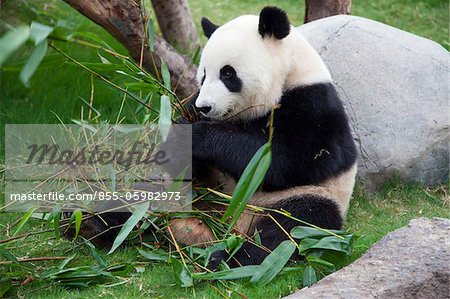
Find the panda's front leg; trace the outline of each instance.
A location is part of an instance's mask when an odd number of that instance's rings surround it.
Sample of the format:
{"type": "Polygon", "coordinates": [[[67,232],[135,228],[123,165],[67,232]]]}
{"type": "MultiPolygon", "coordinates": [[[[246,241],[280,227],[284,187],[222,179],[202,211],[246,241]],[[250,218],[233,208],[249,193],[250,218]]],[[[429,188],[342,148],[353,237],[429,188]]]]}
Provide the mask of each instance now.
{"type": "Polygon", "coordinates": [[[236,180],[238,180],[248,163],[259,148],[268,141],[268,136],[258,129],[251,129],[235,123],[208,121],[199,121],[192,124],[192,151],[193,161],[199,160],[212,165],[225,173],[229,174],[236,180]]]}

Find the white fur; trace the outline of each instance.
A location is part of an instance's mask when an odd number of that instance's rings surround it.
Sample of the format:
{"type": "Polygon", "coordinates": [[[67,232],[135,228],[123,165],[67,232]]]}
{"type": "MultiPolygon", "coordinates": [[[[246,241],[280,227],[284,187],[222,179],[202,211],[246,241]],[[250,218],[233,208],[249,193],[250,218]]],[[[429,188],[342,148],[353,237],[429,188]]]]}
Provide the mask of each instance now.
{"type": "Polygon", "coordinates": [[[258,31],[259,16],[247,15],[237,18],[220,27],[212,34],[203,51],[198,71],[197,78],[200,83],[206,69],[206,77],[195,104],[199,107],[212,106],[211,110],[206,116],[219,120],[251,119],[262,116],[272,109],[278,103],[284,91],[300,86],[318,83],[327,83],[333,81],[324,63],[318,54],[293,26],[289,35],[281,40],[271,37],[262,38],[258,31]],[[219,78],[221,68],[226,65],[231,65],[236,71],[243,84],[241,92],[230,92],[219,78]]]}

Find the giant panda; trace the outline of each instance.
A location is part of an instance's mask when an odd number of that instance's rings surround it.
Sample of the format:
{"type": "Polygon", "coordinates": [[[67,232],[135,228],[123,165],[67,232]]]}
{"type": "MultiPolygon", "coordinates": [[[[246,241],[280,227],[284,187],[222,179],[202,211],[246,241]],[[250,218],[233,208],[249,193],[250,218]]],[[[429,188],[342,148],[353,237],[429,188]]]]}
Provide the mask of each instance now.
{"type": "MultiPolygon", "coordinates": [[[[342,227],[355,182],[357,154],[345,112],[332,81],[330,74],[320,56],[297,30],[291,25],[285,12],[275,7],[264,7],[259,16],[243,15],[221,26],[216,25],[204,17],[201,22],[204,33],[208,39],[201,56],[197,76],[199,92],[189,108],[200,116],[198,121],[192,124],[193,177],[208,178],[208,182],[222,186],[225,192],[231,193],[249,161],[260,147],[269,140],[268,122],[271,112],[274,107],[272,151],[272,161],[260,189],[249,201],[251,205],[287,211],[294,217],[323,228],[338,229],[342,227]]],[[[235,232],[244,236],[253,236],[255,231],[259,233],[262,245],[270,251],[277,247],[287,236],[272,219],[244,212],[240,217],[235,227],[235,232]]],[[[186,245],[208,243],[215,239],[212,232],[198,217],[174,219],[169,223],[176,240],[186,245]]],[[[247,241],[233,257],[232,265],[260,264],[268,252],[247,241]]],[[[300,223],[278,214],[272,214],[287,232],[300,223]]],[[[215,263],[226,257],[219,255],[215,263]]]]}
{"type": "MultiPolygon", "coordinates": [[[[260,188],[249,201],[251,205],[287,211],[294,217],[323,228],[338,229],[342,227],[355,182],[357,154],[345,112],[334,86],[329,72],[319,55],[295,28],[291,26],[285,12],[275,7],[264,7],[259,16],[251,15],[241,16],[221,26],[217,26],[204,17],[201,22],[204,33],[208,39],[201,56],[197,77],[200,91],[188,105],[188,110],[200,116],[192,125],[193,178],[209,187],[221,186],[223,192],[232,193],[238,179],[257,150],[269,140],[268,121],[273,109],[273,120],[272,161],[260,188]]],[[[230,266],[258,264],[287,237],[278,224],[287,232],[300,223],[293,219],[274,213],[277,223],[267,217],[244,210],[234,228],[234,232],[245,237],[259,233],[263,249],[246,241],[229,262],[230,266]]],[[[198,217],[173,218],[169,223],[170,231],[180,244],[187,245],[209,244],[216,238],[207,224],[198,217]]],[[[87,237],[98,236],[94,243],[104,247],[113,242],[118,231],[117,226],[128,218],[130,214],[105,213],[100,221],[94,217],[83,223],[80,235],[87,237]]],[[[217,211],[217,207],[204,202],[197,202],[193,208],[217,211]]],[[[217,265],[222,259],[226,259],[226,251],[215,254],[211,263],[217,265]]]]}

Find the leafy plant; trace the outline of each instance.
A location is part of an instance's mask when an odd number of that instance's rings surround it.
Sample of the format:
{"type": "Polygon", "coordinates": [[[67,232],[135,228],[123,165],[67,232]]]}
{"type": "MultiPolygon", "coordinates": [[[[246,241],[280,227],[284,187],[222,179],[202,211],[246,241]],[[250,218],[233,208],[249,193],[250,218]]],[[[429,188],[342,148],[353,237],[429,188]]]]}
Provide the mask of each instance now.
{"type": "Polygon", "coordinates": [[[63,260],[60,265],[46,270],[38,275],[38,279],[52,283],[56,282],[70,288],[82,288],[98,284],[102,284],[109,281],[115,281],[121,277],[128,276],[133,270],[135,266],[131,263],[125,263],[113,265],[109,265],[101,256],[94,247],[88,240],[84,240],[84,242],[97,264],[93,265],[89,265],[68,268],[67,265],[75,258],[76,254],[70,256],[63,260]]]}

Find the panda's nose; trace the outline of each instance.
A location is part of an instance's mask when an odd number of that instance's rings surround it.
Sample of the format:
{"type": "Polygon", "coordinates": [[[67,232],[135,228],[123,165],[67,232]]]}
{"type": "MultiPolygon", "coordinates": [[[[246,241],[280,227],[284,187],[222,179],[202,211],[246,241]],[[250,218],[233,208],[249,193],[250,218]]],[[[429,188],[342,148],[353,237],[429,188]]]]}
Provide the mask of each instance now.
{"type": "Polygon", "coordinates": [[[202,107],[196,107],[196,108],[198,111],[203,113],[206,114],[210,111],[211,111],[212,107],[210,106],[206,106],[202,107]]]}

